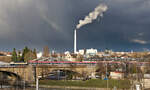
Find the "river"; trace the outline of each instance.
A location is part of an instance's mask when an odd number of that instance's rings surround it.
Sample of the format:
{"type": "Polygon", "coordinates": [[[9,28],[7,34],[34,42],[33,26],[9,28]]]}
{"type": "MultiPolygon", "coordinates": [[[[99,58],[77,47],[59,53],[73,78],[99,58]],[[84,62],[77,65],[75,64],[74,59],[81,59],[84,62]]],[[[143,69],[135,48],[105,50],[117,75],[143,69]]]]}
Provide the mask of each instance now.
{"type": "MultiPolygon", "coordinates": [[[[0,88],[0,90],[36,90],[36,88],[0,88]]],[[[39,88],[39,90],[74,90],[76,89],[71,89],[59,88],[39,88]]]]}
{"type": "MultiPolygon", "coordinates": [[[[0,90],[36,90],[36,88],[26,88],[20,89],[22,88],[0,88],[0,90]]],[[[66,88],[68,89],[62,88],[39,88],[39,90],[80,90],[78,89],[70,89],[66,88]]],[[[83,90],[83,89],[82,88],[82,90],[83,90]]]]}
{"type": "MultiPolygon", "coordinates": [[[[34,87],[26,87],[22,88],[16,87],[6,86],[2,86],[4,87],[0,87],[0,90],[36,90],[36,88],[34,87]]],[[[79,90],[81,89],[77,89],[65,88],[39,88],[39,90],[79,90]]],[[[83,89],[82,88],[82,90],[83,90],[83,89]]]]}

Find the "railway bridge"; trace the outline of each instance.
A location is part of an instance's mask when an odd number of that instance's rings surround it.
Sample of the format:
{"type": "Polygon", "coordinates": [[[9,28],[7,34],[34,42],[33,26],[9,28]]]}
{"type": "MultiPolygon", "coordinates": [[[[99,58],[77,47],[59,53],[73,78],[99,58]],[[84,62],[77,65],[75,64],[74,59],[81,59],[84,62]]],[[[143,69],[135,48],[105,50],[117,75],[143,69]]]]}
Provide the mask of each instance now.
{"type": "Polygon", "coordinates": [[[94,75],[96,70],[96,66],[94,65],[63,65],[65,64],[59,65],[39,65],[41,64],[34,65],[28,64],[30,65],[22,65],[14,66],[8,65],[4,66],[0,66],[0,72],[5,72],[9,73],[9,75],[13,76],[11,75],[16,76],[13,78],[20,78],[22,80],[26,80],[24,81],[31,82],[36,80],[34,79],[38,76],[42,76],[43,77],[47,75],[51,72],[55,70],[67,70],[75,72],[82,74],[85,74],[91,76],[89,75],[94,75]]]}
{"type": "MultiPolygon", "coordinates": [[[[21,79],[29,82],[35,81],[36,77],[39,76],[45,77],[45,76],[50,74],[52,71],[57,70],[65,70],[63,71],[67,70],[75,72],[82,74],[85,74],[89,76],[94,76],[95,74],[96,69],[97,67],[96,68],[97,63],[95,62],[89,62],[91,63],[87,62],[52,62],[48,61],[44,62],[42,61],[38,62],[34,61],[36,62],[30,62],[29,64],[23,65],[13,65],[7,64],[9,65],[0,65],[0,76],[1,74],[2,73],[9,74],[9,76],[12,76],[17,79],[21,79]]],[[[142,66],[143,65],[150,64],[146,62],[126,62],[126,64],[135,64],[142,66]]],[[[110,61],[104,62],[106,61],[102,61],[98,63],[117,64],[125,64],[124,62],[114,62],[110,61]]]]}

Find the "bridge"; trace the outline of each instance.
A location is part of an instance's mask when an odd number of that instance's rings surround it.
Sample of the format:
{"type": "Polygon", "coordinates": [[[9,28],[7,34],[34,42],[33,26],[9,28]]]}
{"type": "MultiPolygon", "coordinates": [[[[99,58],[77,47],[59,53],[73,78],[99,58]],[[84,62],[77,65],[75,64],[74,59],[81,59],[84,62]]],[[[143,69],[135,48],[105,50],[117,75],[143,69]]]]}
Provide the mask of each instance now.
{"type": "MultiPolygon", "coordinates": [[[[46,62],[41,61],[39,62],[30,62],[30,63],[26,65],[27,64],[19,65],[4,64],[0,64],[0,75],[3,74],[7,74],[8,76],[8,78],[13,77],[12,79],[15,80],[24,80],[30,82],[36,81],[35,80],[37,76],[41,76],[44,77],[48,75],[55,70],[55,71],[58,70],[64,70],[76,72],[82,75],[83,74],[87,74],[85,75],[91,76],[95,75],[96,68],[97,62],[50,62],[46,61],[46,62]]],[[[101,61],[98,63],[117,64],[130,64],[145,65],[150,63],[148,62],[122,62],[106,61],[101,61]]]]}
{"type": "Polygon", "coordinates": [[[39,64],[33,65],[29,64],[27,65],[16,65],[18,66],[10,65],[0,65],[0,73],[4,73],[9,74],[8,77],[11,77],[9,76],[14,77],[11,79],[16,80],[24,80],[28,82],[34,82],[37,76],[41,76],[44,77],[48,75],[50,73],[55,70],[64,70],[76,72],[80,74],[85,74],[89,76],[94,75],[96,70],[95,65],[63,65],[65,64],[59,65],[43,65],[39,64]]]}

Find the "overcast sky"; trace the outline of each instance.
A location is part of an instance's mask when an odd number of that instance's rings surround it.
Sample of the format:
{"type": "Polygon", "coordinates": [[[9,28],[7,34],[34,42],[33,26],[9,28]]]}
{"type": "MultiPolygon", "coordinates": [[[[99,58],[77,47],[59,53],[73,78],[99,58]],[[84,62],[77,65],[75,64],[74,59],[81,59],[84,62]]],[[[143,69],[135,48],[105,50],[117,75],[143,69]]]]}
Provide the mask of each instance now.
{"type": "Polygon", "coordinates": [[[77,32],[77,49],[88,48],[95,48],[99,50],[103,50],[106,48],[111,49],[115,51],[131,51],[129,50],[141,51],[146,49],[150,49],[150,10],[149,12],[150,6],[150,0],[0,0],[0,50],[12,50],[12,48],[22,49],[25,45],[31,48],[36,48],[40,51],[46,44],[51,50],[54,49],[58,51],[63,51],[67,50],[72,51],[73,49],[73,31],[78,23],[80,19],[82,19],[89,14],[89,12],[93,11],[95,7],[101,3],[105,3],[108,7],[108,10],[104,14],[103,18],[99,18],[91,23],[84,26],[80,28],[77,32]]]}

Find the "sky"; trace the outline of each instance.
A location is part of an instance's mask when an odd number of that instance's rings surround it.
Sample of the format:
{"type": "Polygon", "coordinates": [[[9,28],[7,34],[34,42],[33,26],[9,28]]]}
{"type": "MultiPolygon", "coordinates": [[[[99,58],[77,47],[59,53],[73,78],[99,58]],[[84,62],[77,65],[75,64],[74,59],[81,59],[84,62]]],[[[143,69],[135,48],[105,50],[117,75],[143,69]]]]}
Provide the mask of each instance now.
{"type": "Polygon", "coordinates": [[[104,14],[103,17],[100,17],[89,24],[83,26],[77,30],[77,48],[80,49],[91,48],[95,48],[100,51],[106,49],[106,48],[111,49],[114,51],[141,51],[150,49],[150,14],[149,10],[150,6],[150,0],[0,0],[0,50],[7,51],[7,50],[11,52],[12,48],[21,49],[27,46],[30,48],[35,48],[40,51],[44,46],[48,46],[52,50],[60,51],[60,52],[68,50],[73,52],[73,32],[79,22],[79,20],[83,19],[100,4],[102,3],[107,5],[108,9],[104,14]]]}

